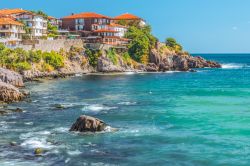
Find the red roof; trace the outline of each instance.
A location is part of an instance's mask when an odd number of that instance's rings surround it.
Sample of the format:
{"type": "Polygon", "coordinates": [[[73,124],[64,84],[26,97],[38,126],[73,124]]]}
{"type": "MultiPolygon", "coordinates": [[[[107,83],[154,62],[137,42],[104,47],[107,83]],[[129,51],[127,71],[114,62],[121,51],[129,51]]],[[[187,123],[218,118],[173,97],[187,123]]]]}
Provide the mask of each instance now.
{"type": "Polygon", "coordinates": [[[118,24],[112,23],[111,22],[109,26],[116,27],[126,28],[128,27],[118,24]]]}
{"type": "Polygon", "coordinates": [[[107,16],[91,12],[86,12],[84,13],[75,14],[68,16],[67,16],[62,19],[77,19],[92,18],[110,18],[107,16]]]}
{"type": "Polygon", "coordinates": [[[127,13],[125,14],[124,14],[114,17],[114,19],[119,20],[141,20],[141,18],[136,16],[132,14],[127,13]]]}
{"type": "Polygon", "coordinates": [[[100,29],[98,30],[93,31],[96,32],[101,32],[99,33],[103,32],[107,32],[116,33],[118,32],[114,30],[103,29],[100,29]]]}
{"type": "Polygon", "coordinates": [[[0,12],[0,14],[5,15],[19,14],[28,12],[28,11],[21,9],[1,9],[0,12]]]}
{"type": "Polygon", "coordinates": [[[7,18],[1,17],[0,20],[0,25],[16,25],[23,26],[23,24],[10,18],[5,17],[7,18]]]}

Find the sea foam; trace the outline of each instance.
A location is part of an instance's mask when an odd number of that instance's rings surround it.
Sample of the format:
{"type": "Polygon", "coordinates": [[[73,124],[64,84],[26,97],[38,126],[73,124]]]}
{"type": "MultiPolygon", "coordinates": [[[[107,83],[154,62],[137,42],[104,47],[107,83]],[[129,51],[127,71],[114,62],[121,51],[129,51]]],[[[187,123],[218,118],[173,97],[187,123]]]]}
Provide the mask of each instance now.
{"type": "Polygon", "coordinates": [[[238,69],[243,68],[248,66],[244,64],[231,63],[227,63],[229,64],[222,64],[222,68],[225,69],[238,69]]]}
{"type": "Polygon", "coordinates": [[[93,104],[95,105],[90,105],[83,108],[83,111],[94,111],[92,112],[106,111],[118,108],[116,107],[111,107],[99,104],[93,104]]]}

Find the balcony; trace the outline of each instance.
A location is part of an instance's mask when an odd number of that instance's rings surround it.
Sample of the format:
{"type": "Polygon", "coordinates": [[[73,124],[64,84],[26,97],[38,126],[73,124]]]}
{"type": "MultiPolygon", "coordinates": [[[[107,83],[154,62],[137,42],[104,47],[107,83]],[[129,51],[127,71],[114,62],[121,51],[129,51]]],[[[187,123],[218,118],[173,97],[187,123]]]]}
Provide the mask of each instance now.
{"type": "Polygon", "coordinates": [[[21,29],[9,28],[0,28],[0,32],[5,33],[25,33],[25,30],[21,29]]]}

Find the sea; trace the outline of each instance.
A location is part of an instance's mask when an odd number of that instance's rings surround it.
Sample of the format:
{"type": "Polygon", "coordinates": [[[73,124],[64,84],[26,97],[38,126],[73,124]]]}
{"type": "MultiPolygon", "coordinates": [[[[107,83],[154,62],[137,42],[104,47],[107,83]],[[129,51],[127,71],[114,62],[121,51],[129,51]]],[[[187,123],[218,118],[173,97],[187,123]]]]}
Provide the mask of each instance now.
{"type": "Polygon", "coordinates": [[[204,58],[222,63],[222,69],[196,69],[197,72],[138,73],[127,72],[129,73],[103,75],[79,75],[69,78],[26,83],[26,88],[32,93],[27,100],[9,105],[9,108],[22,108],[24,113],[13,113],[0,117],[0,166],[34,166],[38,165],[61,166],[67,165],[71,166],[109,166],[122,165],[135,166],[140,165],[159,166],[163,165],[176,166],[250,166],[250,54],[201,54],[204,58]],[[108,131],[94,134],[89,133],[83,134],[69,131],[70,127],[80,115],[87,115],[96,117],[104,121],[110,126],[118,129],[117,132],[108,131]],[[41,156],[34,155],[35,148],[42,148],[44,152],[41,156]],[[58,108],[59,104],[63,108],[58,108]]]}

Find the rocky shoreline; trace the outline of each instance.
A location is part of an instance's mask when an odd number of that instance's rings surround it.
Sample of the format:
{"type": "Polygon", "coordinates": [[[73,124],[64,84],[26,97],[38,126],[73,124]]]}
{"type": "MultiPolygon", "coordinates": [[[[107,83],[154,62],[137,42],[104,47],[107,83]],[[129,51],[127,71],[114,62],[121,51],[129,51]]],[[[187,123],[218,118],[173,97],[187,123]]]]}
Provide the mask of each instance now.
{"type": "Polygon", "coordinates": [[[125,62],[123,56],[119,54],[116,54],[117,62],[115,63],[110,59],[104,49],[100,56],[97,60],[97,64],[94,68],[86,59],[87,55],[82,52],[77,53],[76,55],[70,58],[65,60],[65,64],[64,67],[58,69],[50,72],[42,72],[34,65],[32,65],[32,69],[25,71],[21,71],[18,73],[4,68],[0,68],[0,102],[8,103],[20,101],[26,97],[27,93],[19,89],[20,88],[24,87],[24,82],[29,81],[36,81],[37,79],[56,78],[61,78],[69,76],[73,76],[77,74],[97,74],[114,73],[133,72],[137,73],[142,72],[156,72],[179,71],[195,71],[195,68],[221,68],[220,64],[216,62],[207,60],[201,57],[196,57],[192,56],[187,53],[176,53],[167,49],[162,49],[162,45],[158,43],[158,46],[150,51],[149,60],[147,64],[143,64],[133,61],[133,63],[125,62]]]}

